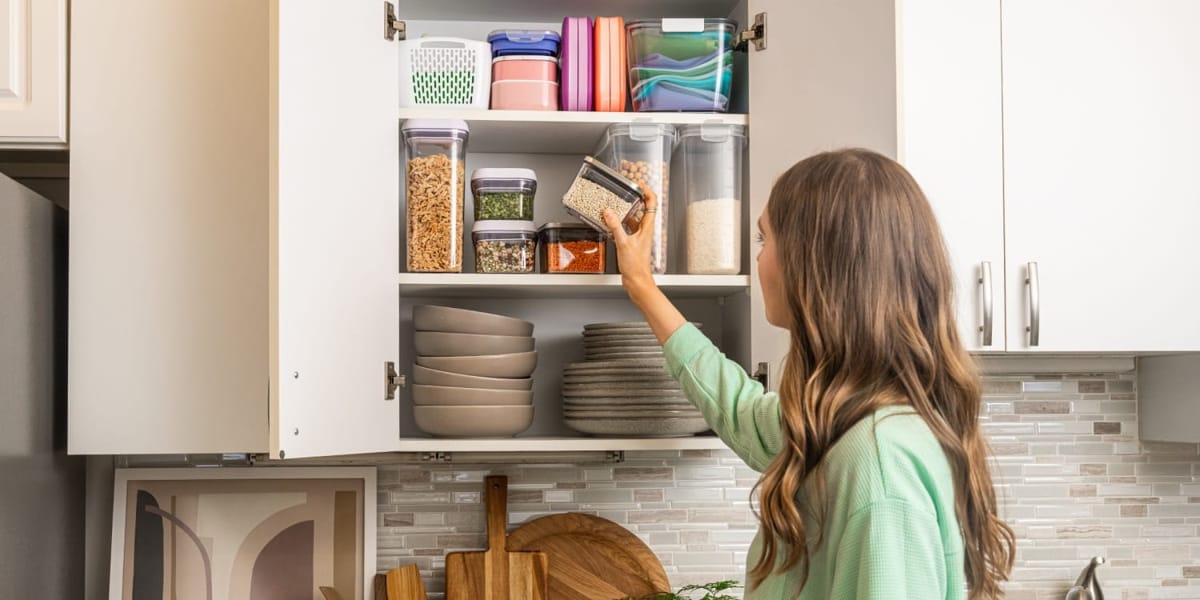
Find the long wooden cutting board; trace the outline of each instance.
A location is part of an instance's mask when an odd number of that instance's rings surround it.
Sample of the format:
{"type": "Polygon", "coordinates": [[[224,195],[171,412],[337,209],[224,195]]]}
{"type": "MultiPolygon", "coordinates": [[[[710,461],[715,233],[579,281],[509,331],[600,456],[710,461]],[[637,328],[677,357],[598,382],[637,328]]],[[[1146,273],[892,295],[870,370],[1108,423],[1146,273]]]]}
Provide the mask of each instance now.
{"type": "Polygon", "coordinates": [[[547,600],[547,556],[540,552],[509,552],[506,547],[507,495],[507,478],[500,476],[490,476],[485,479],[485,505],[487,525],[488,549],[484,552],[457,552],[446,555],[446,600],[547,600]]]}
{"type": "Polygon", "coordinates": [[[627,597],[637,597],[670,591],[669,580],[658,557],[635,535],[618,524],[603,518],[577,513],[564,513],[543,517],[529,522],[516,529],[508,538],[509,551],[541,551],[549,558],[551,569],[549,575],[549,595],[555,600],[610,600],[627,597]]]}

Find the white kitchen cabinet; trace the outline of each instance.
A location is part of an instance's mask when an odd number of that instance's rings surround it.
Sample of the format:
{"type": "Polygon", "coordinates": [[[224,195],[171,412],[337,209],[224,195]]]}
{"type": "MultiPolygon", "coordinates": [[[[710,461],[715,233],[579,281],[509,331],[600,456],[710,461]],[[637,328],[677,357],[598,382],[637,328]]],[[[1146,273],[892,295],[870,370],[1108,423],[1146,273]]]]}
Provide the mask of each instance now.
{"type": "MultiPolygon", "coordinates": [[[[901,158],[925,188],[943,227],[958,279],[963,337],[974,351],[1010,350],[1011,260],[1006,255],[998,2],[848,0],[844,2],[624,0],[584,2],[575,13],[650,16],[731,16],[744,26],[762,12],[768,21],[766,48],[741,55],[731,115],[550,113],[398,108],[398,52],[384,34],[384,1],[278,0],[265,4],[223,0],[187,6],[119,0],[76,0],[75,17],[96,25],[74,33],[70,374],[70,451],[80,453],[266,452],[288,458],[386,452],[566,451],[717,448],[714,436],[669,440],[598,439],[574,435],[561,420],[559,378],[563,364],[582,358],[578,332],[584,323],[638,318],[614,274],[582,278],[550,275],[506,276],[473,274],[469,250],[462,274],[402,273],[404,193],[398,122],[409,117],[457,117],[470,122],[467,167],[529,166],[539,174],[536,222],[567,219],[557,200],[608,124],[630,122],[750,124],[745,240],[750,240],[775,178],[795,162],[819,150],[861,145],[901,158]],[[538,347],[535,424],[521,437],[509,440],[438,440],[423,437],[412,424],[410,394],[403,387],[389,400],[390,369],[403,376],[412,362],[410,307],[427,302],[498,312],[535,321],[538,347]],[[206,28],[162,29],[161,22],[206,22],[206,28]],[[992,296],[982,293],[983,264],[991,263],[992,296]],[[989,303],[994,323],[989,344],[982,328],[989,303]]],[[[764,322],[753,248],[747,243],[741,276],[660,275],[659,284],[734,359],[752,371],[777,373],[788,335],[764,322]]],[[[494,4],[403,2],[393,6],[411,38],[430,33],[478,38],[499,27],[557,28],[562,9],[538,2],[514,0],[494,4]]]]}
{"type": "Polygon", "coordinates": [[[1194,34],[1200,23],[1200,4],[1189,0],[1120,1],[1005,0],[1003,13],[1005,202],[1009,350],[1052,352],[1200,352],[1200,313],[1195,308],[1200,240],[1200,184],[1193,174],[1200,160],[1200,39],[1194,34]],[[1030,304],[1029,264],[1036,264],[1037,303],[1030,304]],[[1038,309],[1039,341],[1030,341],[1031,312],[1038,309]]]}
{"type": "Polygon", "coordinates": [[[67,142],[67,41],[68,19],[67,0],[0,0],[0,148],[64,148],[67,142]]]}

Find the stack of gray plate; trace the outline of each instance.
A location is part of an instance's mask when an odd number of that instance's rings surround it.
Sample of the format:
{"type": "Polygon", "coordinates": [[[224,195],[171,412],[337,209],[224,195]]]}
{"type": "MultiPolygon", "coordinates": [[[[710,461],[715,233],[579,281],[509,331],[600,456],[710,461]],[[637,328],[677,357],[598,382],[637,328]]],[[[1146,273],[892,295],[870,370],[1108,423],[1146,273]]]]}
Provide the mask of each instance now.
{"type": "Polygon", "coordinates": [[[687,400],[678,383],[664,371],[665,361],[661,346],[645,322],[589,323],[583,330],[586,361],[570,364],[564,368],[563,393],[564,415],[568,426],[580,432],[598,435],[641,437],[671,437],[692,435],[709,429],[702,416],[687,400]]]}
{"type": "Polygon", "coordinates": [[[450,437],[502,437],[515,435],[528,428],[533,420],[533,382],[531,377],[537,362],[532,323],[510,317],[443,306],[422,305],[413,307],[414,341],[417,357],[413,370],[414,421],[418,428],[432,435],[450,437]]]}

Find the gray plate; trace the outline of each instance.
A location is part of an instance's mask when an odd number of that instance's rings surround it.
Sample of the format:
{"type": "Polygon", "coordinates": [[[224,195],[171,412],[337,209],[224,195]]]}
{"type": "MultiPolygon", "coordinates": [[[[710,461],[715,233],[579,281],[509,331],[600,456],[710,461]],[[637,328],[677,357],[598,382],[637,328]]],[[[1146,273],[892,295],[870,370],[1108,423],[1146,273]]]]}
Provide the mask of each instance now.
{"type": "MultiPolygon", "coordinates": [[[[584,331],[606,330],[619,329],[650,329],[648,323],[644,321],[636,322],[613,322],[585,324],[584,331]]],[[[698,328],[702,328],[702,323],[698,322],[691,323],[698,328]]]]}
{"type": "Polygon", "coordinates": [[[628,405],[647,405],[678,404],[691,405],[684,395],[675,396],[665,395],[659,396],[625,397],[621,396],[595,397],[564,396],[563,400],[564,404],[583,405],[611,405],[615,404],[628,405]]]}
{"type": "Polygon", "coordinates": [[[579,432],[605,436],[656,437],[681,437],[690,436],[708,430],[708,424],[701,418],[668,418],[664,419],[565,419],[566,425],[579,432]]]}
{"type": "Polygon", "coordinates": [[[603,360],[616,359],[645,358],[649,359],[658,356],[662,356],[662,352],[624,352],[597,354],[585,353],[585,358],[598,361],[603,360]]]}
{"type": "Polygon", "coordinates": [[[665,358],[639,358],[635,359],[612,360],[598,361],[589,361],[570,363],[564,368],[564,371],[583,370],[591,370],[605,368],[653,367],[660,367],[665,366],[665,358]]]}
{"type": "Polygon", "coordinates": [[[585,348],[594,349],[617,347],[621,348],[634,347],[649,347],[660,348],[661,344],[655,339],[649,339],[647,340],[625,340],[603,341],[595,341],[585,340],[583,344],[585,348]]]}
{"type": "Polygon", "coordinates": [[[618,398],[627,397],[631,398],[650,397],[668,397],[683,396],[679,388],[667,389],[626,389],[597,386],[593,386],[587,389],[573,390],[563,390],[563,397],[568,398],[618,398]]]}
{"type": "Polygon", "coordinates": [[[676,410],[644,411],[633,412],[618,410],[590,410],[586,411],[564,410],[564,417],[568,419],[656,419],[679,418],[697,418],[700,414],[689,411],[676,410]]]}
{"type": "Polygon", "coordinates": [[[637,383],[645,385],[660,384],[655,387],[676,385],[676,381],[669,376],[661,373],[645,374],[631,374],[625,371],[615,373],[595,375],[575,374],[565,374],[562,380],[564,384],[597,384],[626,382],[637,383]]]}
{"type": "Polygon", "coordinates": [[[682,388],[672,380],[648,381],[627,381],[607,382],[592,382],[576,383],[564,382],[563,391],[574,391],[600,389],[635,390],[652,389],[681,390],[682,388]]]}
{"type": "Polygon", "coordinates": [[[652,411],[657,410],[688,411],[690,416],[697,416],[701,413],[691,405],[685,402],[672,401],[660,403],[638,403],[622,404],[606,402],[594,404],[570,402],[564,402],[562,410],[571,411],[608,410],[620,410],[636,412],[652,411]]]}

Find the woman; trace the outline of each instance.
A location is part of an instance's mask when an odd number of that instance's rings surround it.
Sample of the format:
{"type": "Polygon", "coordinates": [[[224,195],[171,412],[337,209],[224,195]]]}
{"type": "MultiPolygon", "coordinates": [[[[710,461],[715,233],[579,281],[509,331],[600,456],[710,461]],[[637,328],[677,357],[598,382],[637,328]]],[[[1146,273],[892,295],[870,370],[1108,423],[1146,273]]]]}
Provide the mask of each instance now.
{"type": "MultiPolygon", "coordinates": [[[[1011,529],[1000,519],[987,463],[987,448],[977,420],[981,394],[978,374],[957,336],[949,261],[932,211],[920,188],[903,167],[877,153],[857,149],[819,154],[795,164],[775,184],[759,223],[758,271],[767,321],[791,332],[779,393],[768,393],[682,316],[655,284],[649,267],[650,227],[627,235],[611,213],[604,215],[614,233],[624,287],[664,345],[668,369],[722,440],[762,476],[757,485],[759,530],[747,564],[747,598],[993,598],[1012,567],[1015,541],[1011,529]]],[[[657,211],[657,199],[650,198],[646,211],[657,211]]]]}

